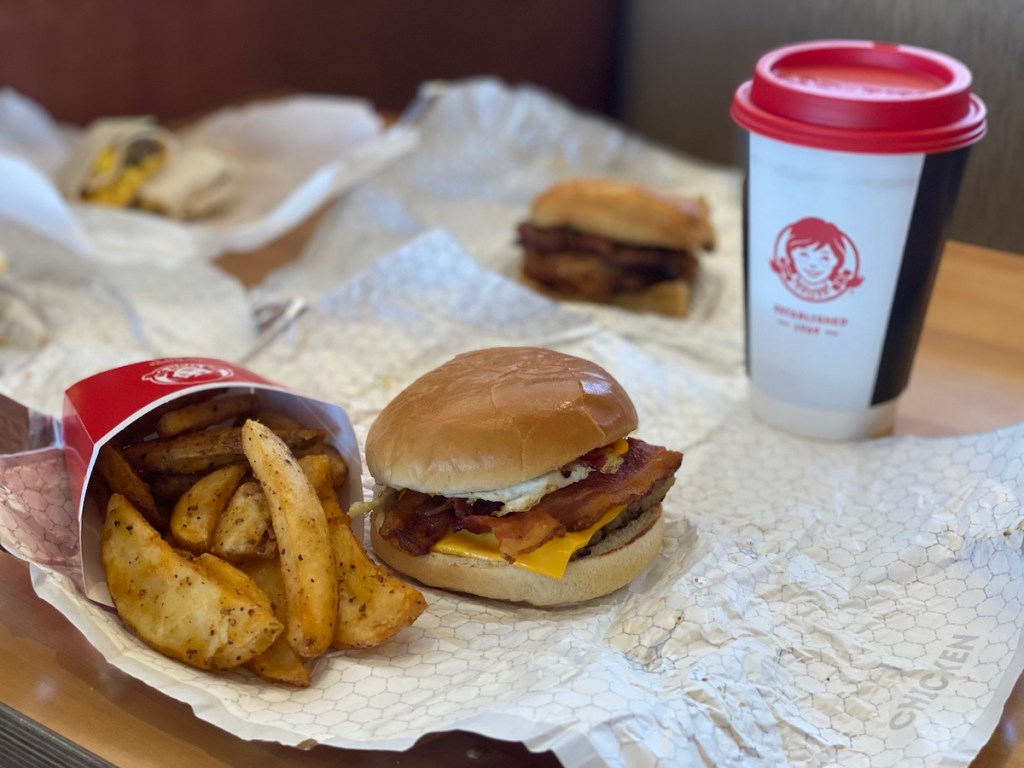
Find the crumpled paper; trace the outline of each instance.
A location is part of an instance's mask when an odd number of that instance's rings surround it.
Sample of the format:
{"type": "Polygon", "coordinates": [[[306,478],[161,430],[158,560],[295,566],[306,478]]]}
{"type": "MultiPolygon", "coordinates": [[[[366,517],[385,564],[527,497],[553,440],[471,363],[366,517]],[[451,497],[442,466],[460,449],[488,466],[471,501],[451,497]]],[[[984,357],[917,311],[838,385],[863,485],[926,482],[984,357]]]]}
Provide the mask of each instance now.
{"type": "Polygon", "coordinates": [[[64,390],[77,381],[102,370],[145,359],[182,355],[204,356],[237,361],[259,341],[259,330],[251,297],[237,280],[208,263],[188,261],[171,267],[141,264],[113,264],[82,258],[61,242],[43,237],[31,229],[0,217],[0,245],[9,256],[9,269],[0,279],[0,296],[12,299],[0,305],[4,325],[19,330],[0,345],[0,392],[22,404],[45,413],[60,415],[64,390]]]}
{"type": "MultiPolygon", "coordinates": [[[[247,364],[253,370],[311,397],[337,402],[347,410],[361,442],[377,411],[413,377],[464,349],[495,344],[538,344],[593,358],[620,379],[638,406],[641,438],[685,451],[685,460],[664,507],[669,530],[662,555],[642,577],[619,593],[579,606],[544,611],[426,590],[428,611],[383,649],[323,658],[307,691],[264,685],[243,674],[209,675],[176,664],[141,646],[111,613],[84,600],[53,567],[32,566],[34,584],[115,666],[193,707],[198,716],[244,738],[369,749],[404,749],[426,733],[460,729],[523,742],[534,751],[553,749],[564,764],[879,765],[967,765],[990,735],[1022,667],[1024,424],[985,434],[938,439],[902,437],[846,445],[803,441],[760,424],[749,414],[742,368],[742,331],[735,296],[739,265],[736,179],[631,141],[630,164],[609,151],[608,167],[637,177],[690,174],[736,192],[715,197],[726,245],[715,256],[722,286],[688,319],[671,323],[579,305],[556,304],[519,286],[494,259],[508,258],[507,241],[489,250],[468,236],[459,214],[475,218],[474,189],[501,198],[505,176],[491,177],[482,161],[459,165],[460,149],[479,141],[500,154],[500,119],[520,114],[519,131],[539,141],[537,167],[577,167],[578,132],[621,148],[622,134],[531,90],[511,90],[488,80],[447,91],[421,121],[428,159],[412,154],[342,201],[331,217],[356,229],[327,228],[301,265],[280,274],[264,289],[270,297],[307,285],[314,306],[247,364]],[[401,182],[405,166],[427,196],[431,166],[441,172],[431,216],[412,216],[415,185],[401,182]],[[450,116],[450,146],[454,167],[442,164],[443,138],[430,130],[430,114],[450,116]],[[544,132],[546,112],[561,132],[561,143],[544,132]],[[320,245],[343,238],[351,248],[331,253],[320,245]],[[474,135],[482,122],[490,138],[474,135]]],[[[0,461],[0,532],[13,515],[37,524],[61,499],[18,494],[28,470],[11,458],[0,461]]],[[[510,222],[528,190],[525,185],[498,207],[510,222]]],[[[0,374],[0,391],[11,392],[9,376],[0,374]]]]}
{"type": "Polygon", "coordinates": [[[325,203],[373,174],[415,146],[416,132],[403,124],[388,128],[368,103],[350,97],[294,96],[219,110],[177,133],[183,147],[196,146],[215,149],[238,165],[238,197],[221,213],[196,221],[182,222],[147,212],[66,201],[55,186],[58,173],[84,129],[57,124],[42,107],[9,88],[0,90],[0,215],[58,240],[76,252],[104,262],[171,265],[214,258],[227,251],[246,251],[259,248],[297,225],[325,203]]]}

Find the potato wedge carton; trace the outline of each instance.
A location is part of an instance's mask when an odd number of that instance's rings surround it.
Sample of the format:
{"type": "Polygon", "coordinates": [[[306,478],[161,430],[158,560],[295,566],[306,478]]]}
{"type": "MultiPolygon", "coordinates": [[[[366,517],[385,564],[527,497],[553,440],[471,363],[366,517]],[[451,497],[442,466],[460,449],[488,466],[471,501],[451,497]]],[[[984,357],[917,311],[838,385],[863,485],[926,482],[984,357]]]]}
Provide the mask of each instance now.
{"type": "MultiPolygon", "coordinates": [[[[206,503],[218,503],[223,506],[248,472],[241,444],[241,425],[250,418],[269,426],[296,453],[329,453],[343,469],[336,476],[336,491],[343,508],[362,499],[360,452],[348,415],[339,406],[298,395],[244,368],[218,359],[182,357],[151,360],[105,371],[75,383],[66,390],[62,426],[69,501],[78,523],[81,559],[79,584],[90,599],[108,605],[112,602],[105,582],[100,543],[107,498],[116,493],[128,499],[148,521],[175,541],[170,519],[177,514],[184,550],[201,535],[191,497],[184,493],[202,478],[224,475],[232,486],[204,481],[211,489],[200,494],[206,503]]],[[[361,519],[352,522],[360,531],[361,519]]],[[[266,541],[253,544],[266,548],[266,541]]]]}

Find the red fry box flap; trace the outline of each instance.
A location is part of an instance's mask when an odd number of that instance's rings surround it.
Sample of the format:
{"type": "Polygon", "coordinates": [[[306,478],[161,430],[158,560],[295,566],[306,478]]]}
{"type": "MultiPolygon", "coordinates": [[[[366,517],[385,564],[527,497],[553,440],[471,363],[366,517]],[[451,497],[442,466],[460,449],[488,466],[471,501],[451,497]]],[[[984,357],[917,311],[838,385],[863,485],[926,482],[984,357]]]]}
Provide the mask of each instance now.
{"type": "MultiPolygon", "coordinates": [[[[342,454],[349,468],[347,481],[340,500],[345,507],[362,500],[361,459],[356,438],[347,414],[339,406],[298,395],[246,369],[225,361],[207,358],[166,358],[136,363],[102,372],[72,385],[65,392],[63,421],[64,453],[71,493],[77,508],[81,544],[82,580],[87,597],[100,603],[112,605],[105,583],[100,554],[102,511],[85,493],[100,449],[106,442],[130,429],[144,428],[154,415],[176,402],[201,393],[218,394],[256,393],[261,399],[265,409],[286,415],[306,427],[326,429],[329,442],[342,454]]],[[[361,518],[353,521],[359,533],[361,518]]]]}

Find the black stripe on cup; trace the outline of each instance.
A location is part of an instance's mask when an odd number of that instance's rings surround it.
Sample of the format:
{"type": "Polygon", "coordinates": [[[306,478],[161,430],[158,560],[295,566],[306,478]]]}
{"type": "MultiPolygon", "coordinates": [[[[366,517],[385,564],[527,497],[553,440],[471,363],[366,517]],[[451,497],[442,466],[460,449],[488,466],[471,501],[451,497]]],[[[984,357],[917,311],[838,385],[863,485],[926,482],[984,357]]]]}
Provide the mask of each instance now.
{"type": "Polygon", "coordinates": [[[871,404],[887,402],[901,394],[907,384],[946,237],[946,229],[952,214],[970,147],[949,152],[929,155],[924,160],[906,240],[871,404]]]}
{"type": "Polygon", "coordinates": [[[749,273],[750,253],[749,230],[749,174],[745,174],[743,179],[742,198],[743,260],[743,299],[744,321],[744,351],[745,369],[747,377],[751,377],[750,339],[751,335],[749,303],[749,286],[750,282],[749,273]]]}

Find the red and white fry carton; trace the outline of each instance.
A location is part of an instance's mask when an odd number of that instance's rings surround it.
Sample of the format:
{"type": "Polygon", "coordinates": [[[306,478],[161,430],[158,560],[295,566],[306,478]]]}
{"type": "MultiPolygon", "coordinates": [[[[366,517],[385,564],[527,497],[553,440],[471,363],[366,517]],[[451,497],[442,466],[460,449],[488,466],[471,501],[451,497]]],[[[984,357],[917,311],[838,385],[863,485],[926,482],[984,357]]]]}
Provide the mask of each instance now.
{"type": "MultiPolygon", "coordinates": [[[[87,598],[112,606],[105,580],[101,561],[100,542],[103,514],[85,492],[101,447],[115,436],[153,412],[188,396],[211,391],[221,394],[255,393],[262,399],[266,410],[287,415],[306,427],[326,429],[329,442],[341,453],[348,466],[347,480],[340,499],[344,509],[362,499],[361,458],[355,434],[346,412],[339,406],[298,395],[244,368],[218,359],[181,357],[150,360],[105,371],[75,383],[65,391],[63,421],[64,453],[71,495],[77,509],[81,546],[82,582],[87,598]]],[[[358,518],[353,525],[361,526],[358,518]]]]}

